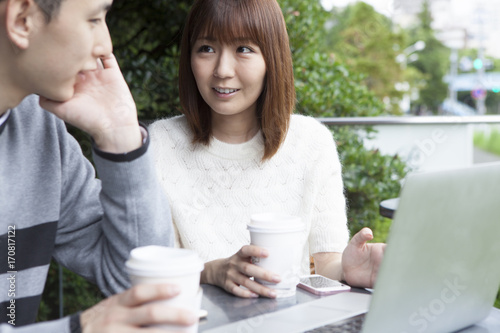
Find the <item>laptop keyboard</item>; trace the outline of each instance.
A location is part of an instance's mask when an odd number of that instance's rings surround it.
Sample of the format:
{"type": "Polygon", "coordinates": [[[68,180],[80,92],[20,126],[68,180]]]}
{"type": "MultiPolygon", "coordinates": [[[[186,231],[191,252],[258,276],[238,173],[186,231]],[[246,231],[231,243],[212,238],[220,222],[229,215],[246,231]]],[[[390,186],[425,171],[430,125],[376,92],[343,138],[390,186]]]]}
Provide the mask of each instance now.
{"type": "Polygon", "coordinates": [[[363,323],[365,318],[365,314],[357,316],[338,322],[330,324],[307,331],[306,333],[357,333],[361,332],[363,323]]]}

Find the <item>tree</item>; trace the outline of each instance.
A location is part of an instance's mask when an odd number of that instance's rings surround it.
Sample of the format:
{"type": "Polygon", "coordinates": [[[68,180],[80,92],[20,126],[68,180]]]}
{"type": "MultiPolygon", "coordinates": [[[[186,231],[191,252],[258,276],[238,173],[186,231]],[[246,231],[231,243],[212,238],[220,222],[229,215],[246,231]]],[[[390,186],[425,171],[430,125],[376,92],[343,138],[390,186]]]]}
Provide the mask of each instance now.
{"type": "MultiPolygon", "coordinates": [[[[362,75],[357,73],[346,63],[331,57],[325,52],[320,52],[326,48],[321,44],[325,39],[325,34],[330,33],[325,30],[324,25],[330,14],[322,9],[317,0],[300,1],[296,0],[281,0],[280,2],[286,19],[294,62],[297,97],[297,112],[317,117],[336,117],[377,116],[385,113],[384,106],[380,99],[365,86],[362,75]]],[[[343,175],[349,207],[348,217],[351,234],[366,226],[372,227],[375,231],[375,235],[383,235],[379,240],[383,240],[389,224],[388,220],[378,214],[378,202],[398,195],[400,187],[399,181],[404,177],[406,170],[404,163],[396,156],[383,156],[379,152],[365,149],[360,135],[370,135],[371,128],[358,128],[340,127],[334,129],[334,134],[343,166],[343,175]]]]}
{"type": "Polygon", "coordinates": [[[334,54],[342,62],[348,65],[353,72],[365,74],[363,82],[379,98],[388,100],[389,109],[394,113],[399,113],[398,103],[403,93],[395,88],[397,83],[405,80],[404,70],[396,60],[400,46],[405,44],[405,35],[402,31],[398,32],[394,31],[390,19],[376,12],[373,7],[363,2],[358,2],[340,11],[332,11],[331,16],[328,22],[331,27],[325,35],[325,42],[326,51],[334,54]]]}
{"type": "Polygon", "coordinates": [[[449,49],[442,44],[435,36],[431,26],[432,22],[432,18],[428,1],[426,0],[423,4],[422,10],[419,14],[420,25],[410,30],[412,44],[422,39],[426,44],[425,50],[420,51],[418,60],[408,65],[417,69],[424,74],[425,85],[420,91],[420,97],[412,106],[412,111],[416,114],[420,114],[428,112],[437,113],[441,104],[447,96],[448,89],[446,84],[442,79],[447,72],[449,67],[449,49]]]}
{"type": "Polygon", "coordinates": [[[179,102],[177,82],[178,76],[177,70],[178,66],[180,37],[182,33],[183,25],[192,1],[186,0],[169,1],[163,0],[153,0],[145,2],[135,0],[131,1],[117,1],[113,3],[113,7],[108,16],[108,23],[113,40],[114,52],[132,92],[138,108],[140,118],[150,120],[175,114],[179,114],[179,102]]]}

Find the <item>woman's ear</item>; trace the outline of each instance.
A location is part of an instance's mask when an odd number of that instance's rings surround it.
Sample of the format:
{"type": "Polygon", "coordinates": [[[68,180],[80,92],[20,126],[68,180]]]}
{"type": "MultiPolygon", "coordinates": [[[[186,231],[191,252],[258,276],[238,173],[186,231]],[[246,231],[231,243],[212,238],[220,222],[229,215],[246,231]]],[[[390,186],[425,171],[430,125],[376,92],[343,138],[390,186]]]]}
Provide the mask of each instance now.
{"type": "Polygon", "coordinates": [[[34,0],[7,0],[5,17],[6,19],[6,29],[7,35],[11,42],[17,47],[22,50],[27,49],[29,45],[29,38],[32,33],[36,31],[44,21],[39,17],[43,15],[34,0]]]}

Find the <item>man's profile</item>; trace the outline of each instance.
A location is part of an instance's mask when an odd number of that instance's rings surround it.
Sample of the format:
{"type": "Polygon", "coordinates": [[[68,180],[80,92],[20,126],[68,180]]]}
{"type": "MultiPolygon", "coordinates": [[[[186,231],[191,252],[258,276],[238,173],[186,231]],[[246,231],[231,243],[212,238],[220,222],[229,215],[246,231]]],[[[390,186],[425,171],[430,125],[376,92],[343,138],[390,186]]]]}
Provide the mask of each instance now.
{"type": "Polygon", "coordinates": [[[0,266],[0,327],[0,332],[9,332],[14,328],[26,325],[21,332],[116,331],[139,330],[146,325],[161,323],[191,324],[195,319],[191,313],[150,304],[148,302],[174,297],[179,291],[172,285],[141,286],[126,290],[129,284],[123,265],[131,249],[138,246],[150,244],[171,245],[173,236],[168,205],[158,185],[148,151],[149,140],[147,130],[139,126],[135,104],[112,53],[112,45],[105,19],[112,0],[0,0],[0,266]],[[32,325],[35,319],[51,258],[98,285],[107,296],[118,292],[89,310],[60,320],[32,325]],[[93,138],[93,154],[99,181],[90,162],[85,159],[77,142],[67,132],[63,120],[87,132],[93,138]]]}

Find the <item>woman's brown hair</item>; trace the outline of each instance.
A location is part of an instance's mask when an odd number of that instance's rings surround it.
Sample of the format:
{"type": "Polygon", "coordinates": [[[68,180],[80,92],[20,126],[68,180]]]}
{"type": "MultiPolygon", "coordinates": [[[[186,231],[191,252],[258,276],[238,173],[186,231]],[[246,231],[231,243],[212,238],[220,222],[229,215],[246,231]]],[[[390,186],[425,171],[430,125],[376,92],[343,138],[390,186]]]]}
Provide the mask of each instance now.
{"type": "Polygon", "coordinates": [[[179,71],[179,88],[182,110],[194,134],[193,143],[209,144],[211,134],[211,110],[199,93],[191,66],[191,56],[192,48],[198,37],[203,35],[213,37],[221,43],[230,43],[239,38],[248,39],[259,46],[266,64],[266,76],[263,90],[257,102],[257,115],[263,135],[265,144],[263,160],[271,158],[278,150],[286,135],[295,103],[295,94],[292,61],[286,25],[280,8],[276,0],[197,0],[192,7],[188,16],[181,43],[181,51],[179,71]]]}

